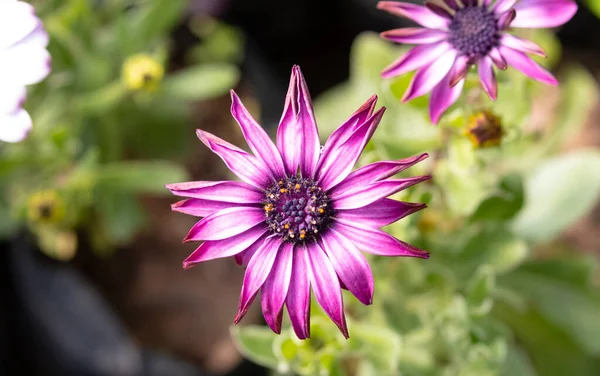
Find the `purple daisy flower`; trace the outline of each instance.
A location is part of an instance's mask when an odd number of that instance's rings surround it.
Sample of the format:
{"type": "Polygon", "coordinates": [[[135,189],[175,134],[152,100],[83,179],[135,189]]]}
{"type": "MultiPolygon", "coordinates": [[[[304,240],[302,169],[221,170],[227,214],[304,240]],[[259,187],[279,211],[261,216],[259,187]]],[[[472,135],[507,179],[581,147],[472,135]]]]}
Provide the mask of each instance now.
{"type": "Polygon", "coordinates": [[[212,259],[234,256],[237,262],[247,266],[243,283],[238,312],[233,323],[239,323],[260,289],[263,315],[273,331],[280,334],[283,306],[285,302],[295,334],[302,340],[310,336],[309,320],[310,294],[311,287],[318,302],[344,335],[348,337],[341,288],[346,288],[365,304],[371,304],[373,296],[373,277],[368,262],[359,250],[382,256],[407,256],[427,258],[428,253],[403,242],[382,231],[380,227],[390,224],[425,207],[425,205],[391,200],[388,196],[430,178],[425,176],[402,179],[391,179],[395,174],[428,157],[424,154],[403,160],[378,162],[351,171],[382,118],[385,108],[374,111],[377,98],[373,96],[330,136],[322,149],[308,89],[299,67],[294,66],[275,145],[232,91],[232,114],[238,123],[253,155],[209,133],[200,130],[196,132],[202,142],[223,159],[228,168],[243,181],[206,181],[171,184],[166,187],[175,195],[189,198],[171,205],[173,210],[203,218],[190,231],[184,241],[205,241],[183,262],[184,268],[212,259]]]}
{"type": "Polygon", "coordinates": [[[460,95],[469,66],[476,65],[482,86],[491,99],[495,100],[497,96],[497,85],[493,65],[503,70],[510,65],[535,80],[555,86],[558,82],[551,74],[531,59],[527,54],[546,56],[544,50],[533,42],[516,37],[507,32],[509,27],[524,28],[545,28],[559,26],[570,20],[577,10],[576,2],[569,0],[496,0],[492,5],[492,0],[442,0],[439,5],[425,1],[425,6],[393,1],[380,1],[377,7],[392,14],[411,19],[423,27],[404,28],[387,31],[380,35],[384,38],[398,43],[419,44],[382,71],[382,77],[387,78],[401,75],[413,70],[417,71],[402,99],[404,103],[432,91],[430,102],[430,117],[433,123],[437,123],[441,115],[460,95]]]}

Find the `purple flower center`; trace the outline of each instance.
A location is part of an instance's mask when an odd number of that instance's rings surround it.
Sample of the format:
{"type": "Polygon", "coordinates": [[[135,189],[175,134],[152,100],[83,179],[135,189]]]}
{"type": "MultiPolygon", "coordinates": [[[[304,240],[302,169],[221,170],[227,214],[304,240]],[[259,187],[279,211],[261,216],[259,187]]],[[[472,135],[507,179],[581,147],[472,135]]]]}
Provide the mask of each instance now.
{"type": "Polygon", "coordinates": [[[276,182],[267,188],[264,204],[267,226],[273,233],[282,237],[284,241],[296,243],[303,243],[316,240],[329,225],[334,214],[331,204],[330,198],[313,180],[300,177],[286,177],[276,182]]]}
{"type": "Polygon", "coordinates": [[[459,51],[470,58],[478,58],[484,56],[494,47],[498,45],[499,36],[496,16],[483,7],[473,6],[457,10],[449,26],[450,31],[448,41],[459,51]]]}

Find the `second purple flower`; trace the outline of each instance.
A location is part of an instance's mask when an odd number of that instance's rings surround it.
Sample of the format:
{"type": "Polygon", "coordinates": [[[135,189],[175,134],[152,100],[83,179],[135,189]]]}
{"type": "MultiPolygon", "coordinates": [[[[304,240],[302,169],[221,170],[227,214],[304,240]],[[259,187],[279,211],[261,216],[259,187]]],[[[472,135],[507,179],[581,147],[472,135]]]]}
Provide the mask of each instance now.
{"type": "Polygon", "coordinates": [[[319,303],[345,336],[348,337],[341,288],[347,289],[362,303],[371,305],[374,291],[373,274],[361,251],[383,256],[406,256],[428,258],[428,253],[399,240],[379,229],[425,207],[426,205],[393,200],[386,197],[430,178],[425,176],[402,179],[390,178],[399,172],[426,158],[425,154],[402,160],[377,162],[352,171],[359,157],[375,131],[386,108],[375,111],[376,97],[372,97],[332,134],[321,149],[310,95],[299,67],[294,66],[275,145],[232,91],[232,111],[254,156],[207,132],[197,130],[199,139],[221,158],[229,168],[242,181],[203,181],[172,184],[168,186],[173,194],[189,198],[173,205],[173,210],[203,218],[190,231],[185,241],[204,241],[184,262],[184,268],[213,259],[234,256],[237,262],[247,266],[235,323],[241,321],[260,290],[262,310],[267,323],[275,333],[280,333],[283,308],[286,304],[295,334],[302,339],[310,337],[309,313],[311,288],[319,303]]]}

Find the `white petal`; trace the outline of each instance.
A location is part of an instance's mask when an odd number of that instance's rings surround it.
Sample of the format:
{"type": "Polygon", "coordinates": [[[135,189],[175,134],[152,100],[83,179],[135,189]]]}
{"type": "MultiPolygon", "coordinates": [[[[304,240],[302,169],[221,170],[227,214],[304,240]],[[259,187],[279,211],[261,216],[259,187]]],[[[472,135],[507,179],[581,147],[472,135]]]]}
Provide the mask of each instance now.
{"type": "Polygon", "coordinates": [[[6,114],[0,114],[0,140],[7,142],[19,142],[26,138],[32,126],[32,121],[29,115],[25,110],[21,109],[14,113],[6,114]]]}
{"type": "Polygon", "coordinates": [[[36,46],[35,39],[29,43],[18,43],[0,52],[0,82],[4,82],[9,81],[26,85],[34,84],[43,80],[49,73],[51,69],[51,59],[47,50],[42,47],[36,46]]]}
{"type": "Polygon", "coordinates": [[[0,48],[4,48],[16,43],[28,35],[40,24],[40,20],[36,16],[33,7],[29,4],[19,1],[14,1],[0,0],[0,48]]]}
{"type": "Polygon", "coordinates": [[[5,82],[0,87],[0,113],[10,113],[14,112],[20,108],[22,104],[26,97],[26,89],[24,85],[13,84],[5,82]]]}

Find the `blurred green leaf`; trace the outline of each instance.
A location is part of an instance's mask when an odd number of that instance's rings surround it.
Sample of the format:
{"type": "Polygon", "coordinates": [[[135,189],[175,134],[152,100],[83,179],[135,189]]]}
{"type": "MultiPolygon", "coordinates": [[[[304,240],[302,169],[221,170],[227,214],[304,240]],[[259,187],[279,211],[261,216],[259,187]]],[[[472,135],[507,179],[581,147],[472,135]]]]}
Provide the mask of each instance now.
{"type": "Polygon", "coordinates": [[[560,279],[560,273],[555,275],[554,270],[546,265],[545,269],[536,268],[519,269],[502,278],[502,284],[519,291],[550,321],[567,333],[587,352],[594,355],[600,355],[600,321],[598,317],[600,310],[600,292],[592,290],[586,286],[576,285],[560,279]]]}
{"type": "Polygon", "coordinates": [[[277,368],[279,361],[274,354],[273,349],[273,343],[275,336],[269,328],[256,326],[231,326],[230,331],[233,341],[237,348],[245,357],[258,364],[273,369],[277,368]]]}
{"type": "Polygon", "coordinates": [[[546,161],[533,172],[527,179],[525,185],[526,198],[524,207],[515,220],[512,226],[515,232],[532,241],[547,241],[553,238],[591,210],[600,197],[600,150],[578,150],[546,161]]]}
{"type": "Polygon", "coordinates": [[[563,282],[567,282],[579,286],[589,286],[592,281],[595,270],[598,268],[598,262],[593,256],[587,255],[569,255],[569,256],[558,258],[537,260],[523,264],[519,269],[523,271],[538,274],[550,276],[563,282]]]}
{"type": "Polygon", "coordinates": [[[370,325],[365,323],[358,323],[352,326],[352,337],[350,341],[351,348],[360,352],[369,363],[382,375],[393,375],[397,372],[402,346],[401,338],[394,332],[379,326],[370,325]]]}
{"type": "Polygon", "coordinates": [[[514,346],[509,346],[507,358],[502,369],[501,376],[538,376],[530,360],[525,352],[521,348],[514,346]]]}
{"type": "Polygon", "coordinates": [[[495,276],[492,268],[486,265],[482,265],[471,278],[467,284],[466,293],[467,302],[472,308],[472,313],[483,314],[487,314],[487,313],[491,307],[491,296],[493,292],[495,283],[495,276]]]}
{"type": "Polygon", "coordinates": [[[217,65],[213,64],[205,64],[183,70],[166,77],[162,85],[162,91],[163,95],[183,100],[187,100],[191,101],[207,99],[223,95],[225,94],[236,85],[239,78],[239,71],[234,65],[224,64],[217,65]]]}
{"type": "Polygon", "coordinates": [[[164,194],[168,194],[168,190],[164,187],[166,184],[184,181],[188,179],[188,175],[184,168],[177,164],[164,161],[123,161],[104,165],[98,167],[97,174],[97,184],[115,190],[143,193],[164,194]]]}
{"type": "Polygon", "coordinates": [[[112,190],[111,188],[97,190],[95,197],[95,208],[101,221],[98,230],[108,237],[109,244],[113,246],[127,243],[138,230],[144,225],[145,221],[144,212],[135,195],[131,193],[112,190]]]}
{"type": "Polygon", "coordinates": [[[587,6],[596,16],[596,17],[600,18],[600,0],[586,0],[585,2],[587,6]]]}
{"type": "Polygon", "coordinates": [[[499,185],[498,191],[495,195],[484,200],[475,211],[471,218],[472,221],[491,220],[506,220],[511,218],[522,208],[523,202],[523,188],[522,179],[519,175],[513,174],[503,178],[499,185]]]}
{"type": "Polygon", "coordinates": [[[149,43],[159,37],[164,36],[172,29],[181,18],[184,9],[187,3],[185,0],[153,0],[147,2],[139,7],[129,10],[124,18],[120,21],[121,29],[119,36],[125,43],[127,53],[131,54],[143,51],[149,43]]]}

